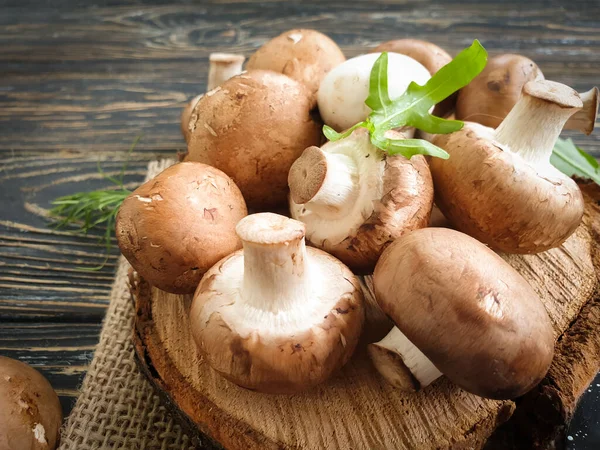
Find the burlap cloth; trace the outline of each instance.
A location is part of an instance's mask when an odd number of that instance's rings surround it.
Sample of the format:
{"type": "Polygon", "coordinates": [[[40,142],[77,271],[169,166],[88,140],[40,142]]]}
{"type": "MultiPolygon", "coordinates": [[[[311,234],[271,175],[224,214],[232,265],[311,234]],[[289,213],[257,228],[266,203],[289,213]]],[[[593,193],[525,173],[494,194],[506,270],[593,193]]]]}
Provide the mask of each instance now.
{"type": "MultiPolygon", "coordinates": [[[[81,388],[79,397],[63,428],[60,450],[131,449],[195,449],[189,436],[185,434],[175,418],[168,413],[153,388],[140,372],[135,361],[132,334],[134,312],[127,284],[128,263],[121,256],[112,290],[110,303],[95,354],[81,388]]],[[[149,163],[147,180],[174,163],[172,159],[149,163]]]]}

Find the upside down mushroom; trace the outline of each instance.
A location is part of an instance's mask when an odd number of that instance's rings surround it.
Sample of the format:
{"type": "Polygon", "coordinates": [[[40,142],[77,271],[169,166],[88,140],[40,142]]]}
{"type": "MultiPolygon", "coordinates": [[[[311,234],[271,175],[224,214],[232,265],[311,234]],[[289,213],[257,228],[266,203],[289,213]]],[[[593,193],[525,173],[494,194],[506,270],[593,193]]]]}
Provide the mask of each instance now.
{"type": "Polygon", "coordinates": [[[460,232],[443,228],[425,228],[408,233],[393,243],[384,251],[376,267],[373,280],[376,299],[380,307],[392,320],[396,326],[381,342],[369,345],[370,356],[381,375],[396,387],[406,390],[417,390],[424,387],[443,374],[463,389],[479,396],[496,399],[514,398],[530,390],[544,377],[552,361],[554,346],[553,328],[544,306],[532,288],[515,270],[491,250],[476,240],[460,232]]]}
{"type": "Polygon", "coordinates": [[[576,91],[562,84],[544,80],[526,83],[522,97],[496,130],[478,124],[466,122],[463,130],[447,135],[437,135],[432,142],[448,151],[450,158],[444,161],[433,159],[430,163],[435,188],[436,204],[447,218],[459,229],[498,250],[510,253],[536,253],[558,246],[572,234],[580,223],[584,210],[583,197],[576,183],[551,165],[549,160],[556,140],[569,117],[582,107],[582,102],[576,91]]]}
{"type": "Polygon", "coordinates": [[[194,108],[190,122],[191,137],[188,146],[187,161],[196,161],[211,165],[231,176],[240,189],[249,207],[257,209],[267,209],[285,204],[287,197],[287,174],[291,165],[304,149],[321,143],[321,127],[311,114],[310,94],[305,86],[286,76],[271,71],[253,70],[232,78],[202,97],[194,108]]]}
{"type": "Polygon", "coordinates": [[[323,382],[348,361],[359,339],[364,318],[363,297],[358,281],[347,267],[330,255],[317,249],[304,247],[304,225],[300,222],[272,213],[262,213],[248,216],[237,224],[237,232],[243,243],[243,249],[225,258],[208,271],[196,291],[190,312],[191,330],[197,346],[212,368],[234,383],[246,388],[268,393],[295,393],[323,382]]]}
{"type": "Polygon", "coordinates": [[[371,273],[381,253],[387,245],[407,231],[427,226],[433,202],[433,187],[430,172],[425,158],[419,154],[408,159],[402,156],[388,156],[371,144],[368,131],[360,127],[345,139],[327,143],[322,147],[309,147],[293,165],[287,178],[290,188],[290,209],[292,217],[305,223],[308,242],[336,256],[356,273],[371,273]]]}
{"type": "Polygon", "coordinates": [[[62,408],[58,397],[48,381],[37,370],[22,362],[0,355],[0,449],[5,450],[54,450],[58,444],[62,419],[62,408]]]}
{"type": "Polygon", "coordinates": [[[220,259],[241,247],[241,243],[235,232],[236,223],[247,215],[246,205],[240,191],[230,178],[219,170],[201,163],[187,162],[169,167],[151,180],[143,184],[125,199],[118,213],[116,223],[116,234],[120,250],[136,271],[151,284],[167,292],[183,294],[194,292],[203,274],[220,259]]]}

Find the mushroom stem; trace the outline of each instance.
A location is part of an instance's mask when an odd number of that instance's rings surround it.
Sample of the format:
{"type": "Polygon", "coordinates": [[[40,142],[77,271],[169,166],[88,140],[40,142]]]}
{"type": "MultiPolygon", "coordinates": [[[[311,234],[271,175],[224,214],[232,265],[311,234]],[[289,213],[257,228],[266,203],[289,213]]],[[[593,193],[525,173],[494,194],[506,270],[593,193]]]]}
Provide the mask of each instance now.
{"type": "Polygon", "coordinates": [[[565,125],[564,129],[573,129],[578,130],[588,135],[592,133],[594,129],[596,120],[599,103],[599,91],[597,87],[595,87],[584,93],[578,93],[583,103],[583,108],[571,116],[565,125]]]}
{"type": "Polygon", "coordinates": [[[523,89],[523,95],[495,131],[495,140],[513,152],[519,154],[525,161],[535,166],[548,166],[554,145],[568,119],[577,111],[582,108],[583,104],[577,92],[567,86],[551,81],[542,80],[528,82],[523,89]]]}
{"type": "Polygon", "coordinates": [[[293,201],[298,204],[309,204],[310,209],[325,217],[333,218],[337,216],[345,215],[354,204],[359,194],[359,171],[356,163],[352,157],[339,153],[323,152],[320,148],[312,146],[306,149],[302,155],[294,163],[289,173],[288,181],[293,201]]]}
{"type": "Polygon", "coordinates": [[[210,91],[220,85],[227,80],[241,73],[242,71],[242,66],[245,60],[245,56],[226,53],[212,53],[209,57],[209,71],[207,87],[207,91],[210,91]]]}
{"type": "Polygon", "coordinates": [[[371,360],[381,375],[393,386],[408,391],[416,391],[430,384],[443,375],[424,354],[395,326],[385,338],[376,343],[369,344],[368,349],[371,360]]]}
{"type": "Polygon", "coordinates": [[[285,217],[270,213],[248,215],[237,224],[236,231],[243,244],[244,271],[242,291],[241,295],[244,302],[248,305],[263,311],[273,313],[284,310],[288,311],[301,304],[306,300],[308,287],[305,266],[306,251],[304,236],[304,225],[300,222],[285,217]]]}

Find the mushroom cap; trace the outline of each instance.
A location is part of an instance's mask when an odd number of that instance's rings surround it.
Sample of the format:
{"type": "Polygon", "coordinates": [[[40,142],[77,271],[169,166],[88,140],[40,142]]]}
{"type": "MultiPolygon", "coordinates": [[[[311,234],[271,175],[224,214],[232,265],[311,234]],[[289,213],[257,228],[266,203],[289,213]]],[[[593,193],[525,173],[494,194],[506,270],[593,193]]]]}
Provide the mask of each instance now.
{"type": "MultiPolygon", "coordinates": [[[[452,57],[444,50],[438,46],[430,42],[416,39],[399,39],[385,42],[374,48],[371,52],[392,52],[402,54],[411,57],[420,63],[429,71],[432,76],[445,65],[452,61],[452,57]]],[[[440,117],[444,117],[454,109],[456,101],[457,94],[455,93],[438,104],[434,109],[433,114],[440,117]]]]}
{"type": "MultiPolygon", "coordinates": [[[[381,53],[371,53],[349,59],[331,70],[322,81],[317,95],[320,114],[326,124],[338,131],[346,130],[366,118],[370,114],[371,110],[365,103],[369,93],[369,83],[371,69],[381,53]]],[[[388,57],[388,89],[390,99],[395,99],[403,94],[412,81],[422,85],[430,79],[430,74],[427,69],[414,59],[402,54],[390,53],[388,57]]]]}
{"type": "Polygon", "coordinates": [[[0,355],[0,448],[8,450],[51,450],[56,448],[59,438],[60,429],[62,422],[62,408],[58,397],[48,381],[36,370],[27,364],[0,355]]]}
{"type": "Polygon", "coordinates": [[[294,29],[285,32],[267,42],[251,56],[246,66],[247,70],[271,70],[285,75],[305,85],[314,97],[316,95],[321,81],[329,71],[346,60],[344,54],[335,42],[323,33],[309,29],[294,29]]]}
{"type": "Polygon", "coordinates": [[[202,162],[214,166],[231,176],[240,189],[250,207],[261,209],[271,208],[285,203],[287,196],[287,175],[291,165],[304,149],[312,145],[319,145],[322,137],[320,124],[311,116],[310,94],[303,85],[284,75],[269,71],[256,70],[233,77],[203,97],[195,107],[190,127],[193,131],[189,142],[186,160],[202,162]]]}
{"type": "Polygon", "coordinates": [[[398,39],[385,42],[374,48],[371,52],[379,53],[384,51],[402,54],[411,57],[420,63],[433,75],[442,67],[450,62],[452,58],[447,52],[438,46],[430,42],[416,39],[398,39]]]}
{"type": "Polygon", "coordinates": [[[472,236],[498,250],[510,253],[537,253],[560,245],[574,232],[580,223],[584,212],[584,199],[575,181],[548,164],[542,173],[515,153],[501,149],[492,136],[493,130],[478,124],[466,122],[463,130],[447,135],[437,135],[433,142],[450,153],[450,159],[442,161],[434,158],[429,162],[435,188],[435,203],[457,229],[472,236]]]}
{"type": "Polygon", "coordinates": [[[460,90],[457,98],[455,115],[458,120],[476,122],[495,129],[513,108],[521,96],[524,85],[530,81],[544,79],[544,75],[536,64],[530,59],[518,54],[502,54],[489,59],[485,68],[470,84],[460,90]]]}
{"type": "MultiPolygon", "coordinates": [[[[305,223],[307,239],[311,244],[324,250],[336,257],[358,274],[367,274],[372,272],[379,257],[387,245],[408,231],[427,226],[432,208],[434,195],[432,178],[427,162],[423,156],[417,155],[409,159],[402,156],[386,156],[378,149],[370,144],[368,130],[360,128],[354,131],[352,135],[342,141],[325,144],[320,150],[324,152],[332,151],[345,153],[353,158],[359,167],[362,201],[357,201],[350,213],[342,219],[332,220],[309,211],[294,201],[314,196],[314,185],[304,193],[304,197],[290,198],[290,208],[292,217],[305,223]],[[340,142],[349,147],[341,149],[340,142]],[[359,143],[353,144],[353,139],[359,143]]],[[[324,178],[326,169],[315,160],[310,176],[314,180],[324,178]]],[[[309,148],[307,152],[314,152],[309,148]]]]}
{"type": "Polygon", "coordinates": [[[181,114],[181,130],[186,142],[188,142],[191,134],[189,128],[189,123],[191,118],[192,112],[195,106],[203,95],[204,94],[200,94],[188,102],[184,108],[181,114]]]}
{"type": "MultiPolygon", "coordinates": [[[[284,394],[299,392],[323,382],[348,361],[358,343],[364,319],[363,295],[358,280],[347,267],[329,254],[314,248],[306,248],[305,262],[309,291],[305,301],[288,310],[272,311],[258,308],[244,301],[244,250],[237,251],[223,259],[207,272],[194,295],[190,316],[192,334],[199,349],[212,368],[237,385],[262,392],[284,394]]],[[[271,230],[238,230],[247,236],[251,233],[258,239],[257,243],[268,246],[276,243],[280,238],[295,239],[303,234],[303,227],[301,223],[285,218],[288,222],[295,222],[298,226],[291,229],[271,227],[271,230]]]]}
{"type": "Polygon", "coordinates": [[[474,239],[457,231],[443,228],[425,228],[408,233],[389,246],[381,256],[374,273],[374,289],[379,305],[408,339],[426,355],[440,371],[456,384],[467,391],[483,397],[498,399],[514,398],[527,392],[544,377],[552,361],[554,342],[552,325],[544,306],[528,283],[509,265],[491,250],[474,239]]]}
{"type": "Polygon", "coordinates": [[[185,162],[167,168],[153,179],[143,184],[125,199],[119,211],[116,222],[116,234],[120,250],[136,271],[151,284],[167,292],[182,294],[194,292],[203,274],[220,259],[241,247],[241,242],[235,232],[235,227],[239,220],[247,215],[246,205],[240,191],[230,178],[218,169],[201,163],[185,162]]]}

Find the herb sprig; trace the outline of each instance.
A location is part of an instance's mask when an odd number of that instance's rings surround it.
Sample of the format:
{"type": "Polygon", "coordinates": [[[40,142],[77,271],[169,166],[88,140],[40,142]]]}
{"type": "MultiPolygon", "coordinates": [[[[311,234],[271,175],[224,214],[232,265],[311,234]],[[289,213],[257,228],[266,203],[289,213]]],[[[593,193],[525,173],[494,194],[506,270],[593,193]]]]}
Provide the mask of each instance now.
{"type": "Polygon", "coordinates": [[[124,187],[124,178],[130,155],[139,141],[138,136],[128,151],[126,161],[121,168],[119,175],[115,177],[106,174],[98,161],[98,172],[106,179],[112,182],[117,188],[99,190],[88,192],[82,192],[57,198],[52,203],[53,207],[49,210],[50,216],[57,219],[53,226],[59,229],[74,225],[80,227],[74,232],[86,234],[91,230],[101,227],[105,228],[105,232],[101,239],[106,251],[105,259],[100,265],[92,268],[81,267],[77,269],[94,271],[101,270],[107,262],[112,246],[112,234],[114,229],[116,217],[120,206],[131,191],[124,187]]]}
{"type": "Polygon", "coordinates": [[[457,120],[448,120],[431,115],[429,111],[432,107],[471,82],[483,69],[487,62],[487,52],[477,39],[471,46],[461,52],[449,63],[443,67],[422,86],[412,81],[402,96],[392,100],[388,96],[388,54],[384,51],[373,65],[370,75],[368,96],[365,103],[372,111],[365,121],[358,123],[341,134],[325,125],[322,131],[331,142],[347,137],[356,129],[362,127],[369,131],[372,144],[391,155],[401,154],[407,158],[417,154],[428,155],[446,159],[450,156],[447,152],[425,140],[419,139],[389,139],[387,132],[395,128],[407,126],[417,128],[428,133],[445,134],[460,130],[465,123],[457,120]]]}

